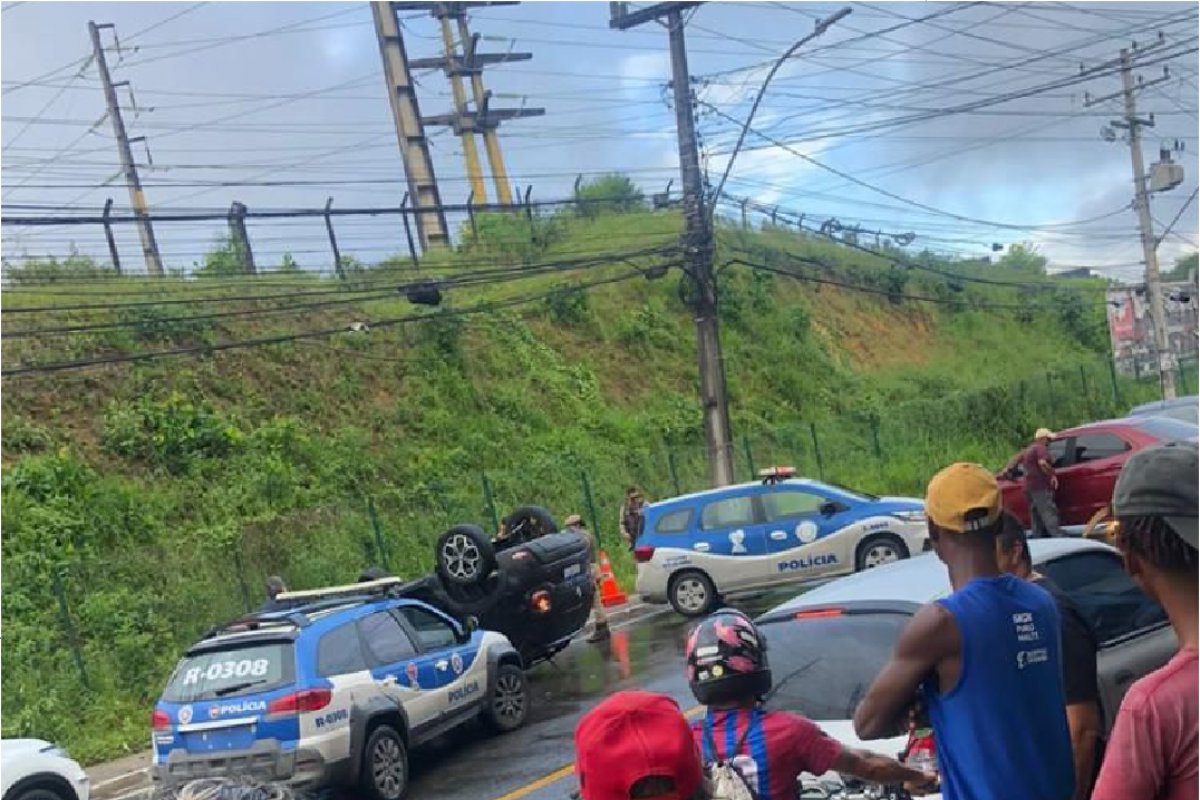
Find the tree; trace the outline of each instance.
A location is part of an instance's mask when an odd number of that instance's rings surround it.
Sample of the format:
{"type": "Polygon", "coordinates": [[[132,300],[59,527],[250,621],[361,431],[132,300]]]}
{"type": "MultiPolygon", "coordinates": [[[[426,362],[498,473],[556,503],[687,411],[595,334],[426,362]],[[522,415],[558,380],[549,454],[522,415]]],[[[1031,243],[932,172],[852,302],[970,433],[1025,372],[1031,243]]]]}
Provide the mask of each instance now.
{"type": "Polygon", "coordinates": [[[1028,243],[1018,243],[1009,246],[1003,257],[997,263],[1002,268],[1027,274],[1046,275],[1047,258],[1037,252],[1036,244],[1028,243]]]}
{"type": "Polygon", "coordinates": [[[1192,273],[1198,271],[1198,263],[1200,263],[1200,253],[1193,253],[1176,258],[1174,267],[1163,275],[1162,279],[1166,281],[1177,282],[1181,282],[1188,281],[1191,277],[1192,273]]]}
{"type": "Polygon", "coordinates": [[[605,213],[621,213],[640,210],[645,207],[645,199],[643,194],[628,176],[618,173],[611,173],[581,183],[575,191],[576,208],[579,215],[590,218],[605,213]]]}

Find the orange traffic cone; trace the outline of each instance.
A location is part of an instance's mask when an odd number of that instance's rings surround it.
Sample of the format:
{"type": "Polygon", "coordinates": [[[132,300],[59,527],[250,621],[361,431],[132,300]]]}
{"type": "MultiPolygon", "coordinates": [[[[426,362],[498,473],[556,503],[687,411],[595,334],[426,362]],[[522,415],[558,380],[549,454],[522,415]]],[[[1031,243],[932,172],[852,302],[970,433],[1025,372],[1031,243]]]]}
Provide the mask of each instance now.
{"type": "Polygon", "coordinates": [[[621,590],[617,583],[609,560],[605,551],[601,550],[600,555],[601,585],[601,602],[606,608],[627,603],[627,597],[621,590]]]}

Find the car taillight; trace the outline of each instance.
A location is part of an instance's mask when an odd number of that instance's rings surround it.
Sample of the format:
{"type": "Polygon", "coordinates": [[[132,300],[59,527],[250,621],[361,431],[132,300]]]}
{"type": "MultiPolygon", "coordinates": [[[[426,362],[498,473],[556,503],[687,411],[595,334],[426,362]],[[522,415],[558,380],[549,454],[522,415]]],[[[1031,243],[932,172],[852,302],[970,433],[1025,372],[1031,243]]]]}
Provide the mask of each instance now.
{"type": "Polygon", "coordinates": [[[651,546],[640,546],[635,548],[634,553],[635,560],[640,563],[649,562],[653,557],[655,550],[655,548],[651,546]]]}
{"type": "Polygon", "coordinates": [[[281,697],[271,702],[267,709],[267,714],[294,714],[319,710],[330,704],[332,697],[331,689],[316,689],[304,690],[281,697]]]}
{"type": "Polygon", "coordinates": [[[530,600],[531,608],[537,613],[546,613],[550,611],[551,607],[551,599],[549,593],[543,589],[534,593],[530,600]]]}
{"type": "Polygon", "coordinates": [[[155,709],[152,714],[152,730],[159,731],[169,730],[171,726],[170,719],[167,713],[161,710],[155,709]]]}
{"type": "Polygon", "coordinates": [[[522,549],[517,551],[513,553],[512,558],[514,560],[527,560],[532,558],[532,552],[526,549],[522,549]]]}

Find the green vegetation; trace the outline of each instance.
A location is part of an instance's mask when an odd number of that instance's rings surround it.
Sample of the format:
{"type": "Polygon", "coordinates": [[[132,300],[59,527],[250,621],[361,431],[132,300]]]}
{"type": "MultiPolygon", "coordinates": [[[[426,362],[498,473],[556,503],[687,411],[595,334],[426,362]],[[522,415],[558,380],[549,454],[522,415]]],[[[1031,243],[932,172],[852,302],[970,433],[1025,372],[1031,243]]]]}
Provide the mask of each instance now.
{"type": "Polygon", "coordinates": [[[1164,272],[1162,279],[1166,281],[1177,282],[1184,282],[1190,280],[1192,275],[1198,271],[1198,265],[1200,265],[1200,253],[1192,253],[1187,255],[1177,258],[1174,265],[1171,269],[1164,272]]]}
{"type": "MultiPolygon", "coordinates": [[[[585,492],[590,489],[602,541],[627,586],[634,568],[616,540],[616,511],[625,485],[639,482],[653,498],[705,486],[704,447],[697,404],[694,333],[684,282],[669,252],[514,282],[448,288],[439,310],[360,290],[395,286],[414,277],[403,256],[372,266],[348,260],[345,284],[303,273],[236,278],[234,255],[224,243],[199,268],[206,278],[90,280],[101,268],[69,259],[76,276],[37,262],[13,273],[19,289],[3,294],[5,307],[152,301],[148,306],[10,315],[6,334],[35,327],[121,323],[121,327],[5,340],[5,367],[187,347],[202,348],[194,355],[5,379],[3,432],[4,734],[58,739],[87,761],[145,747],[149,707],[181,651],[205,628],[259,604],[264,576],[281,573],[296,588],[347,581],[367,564],[384,562],[399,575],[428,571],[435,535],[454,521],[492,525],[492,514],[529,501],[591,517],[585,492]],[[269,314],[271,308],[326,299],[244,300],[195,305],[165,304],[167,298],[267,296],[318,289],[357,302],[269,314]],[[208,353],[202,349],[223,342],[324,328],[346,331],[326,337],[208,353]],[[465,308],[538,294],[540,300],[472,315],[465,308]],[[645,276],[586,289],[587,284],[638,268],[645,276]],[[231,307],[261,314],[196,319],[231,307]],[[369,331],[348,330],[354,321],[370,321],[369,331]]],[[[1102,294],[987,286],[962,278],[1013,276],[985,263],[948,263],[922,253],[910,260],[951,273],[947,278],[786,230],[721,230],[718,264],[732,256],[810,277],[867,287],[871,294],[728,266],[720,271],[721,319],[740,475],[771,463],[794,463],[805,472],[880,492],[917,493],[932,469],[959,457],[998,465],[1038,425],[1062,426],[1123,410],[1153,390],[1129,383],[1114,388],[1104,351],[1102,294]],[[904,299],[918,294],[942,301],[931,305],[904,299]]],[[[672,245],[681,226],[675,211],[619,213],[620,205],[595,214],[478,215],[459,248],[427,257],[422,274],[452,276],[509,265],[545,266],[593,255],[672,245]]]]}

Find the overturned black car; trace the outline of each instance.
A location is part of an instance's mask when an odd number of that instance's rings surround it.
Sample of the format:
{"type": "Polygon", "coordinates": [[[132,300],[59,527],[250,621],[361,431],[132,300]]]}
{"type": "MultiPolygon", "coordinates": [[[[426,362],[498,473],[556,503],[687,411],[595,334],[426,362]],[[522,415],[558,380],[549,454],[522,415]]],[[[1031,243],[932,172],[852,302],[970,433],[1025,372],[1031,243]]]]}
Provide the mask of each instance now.
{"type": "MultiPolygon", "coordinates": [[[[521,656],[527,668],[560,652],[585,625],[595,599],[595,586],[590,569],[590,555],[585,537],[576,532],[559,532],[554,518],[543,508],[522,505],[503,520],[501,535],[492,539],[479,526],[464,524],[451,527],[436,540],[435,574],[405,584],[398,590],[407,596],[432,604],[464,622],[474,616],[480,627],[505,634],[521,656]]],[[[361,575],[362,581],[381,577],[383,573],[372,570],[361,575]]]]}

